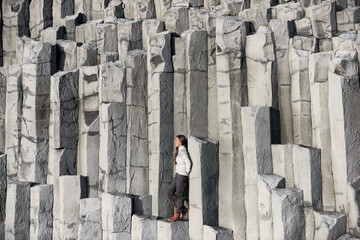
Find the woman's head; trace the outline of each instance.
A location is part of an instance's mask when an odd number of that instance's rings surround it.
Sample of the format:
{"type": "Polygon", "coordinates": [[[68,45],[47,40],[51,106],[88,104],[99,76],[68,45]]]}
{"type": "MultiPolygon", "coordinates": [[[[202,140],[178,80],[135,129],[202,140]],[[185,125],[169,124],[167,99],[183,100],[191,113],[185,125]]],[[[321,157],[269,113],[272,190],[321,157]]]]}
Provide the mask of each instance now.
{"type": "Polygon", "coordinates": [[[175,139],[175,147],[178,148],[181,146],[187,147],[187,140],[185,136],[183,135],[177,135],[175,139]]]}

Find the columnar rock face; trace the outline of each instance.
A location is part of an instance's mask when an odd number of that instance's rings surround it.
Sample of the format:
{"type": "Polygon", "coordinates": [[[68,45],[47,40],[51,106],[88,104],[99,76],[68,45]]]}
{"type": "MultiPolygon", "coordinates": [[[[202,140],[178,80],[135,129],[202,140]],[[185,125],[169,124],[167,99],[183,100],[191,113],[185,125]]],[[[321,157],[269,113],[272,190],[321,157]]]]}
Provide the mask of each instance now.
{"type": "MultiPolygon", "coordinates": [[[[334,180],[336,210],[348,213],[355,211],[350,209],[349,201],[349,197],[346,191],[342,184],[346,185],[347,183],[352,182],[356,179],[360,171],[357,156],[359,140],[352,129],[357,129],[357,115],[360,99],[357,94],[359,90],[358,85],[353,83],[358,82],[358,62],[355,52],[351,51],[337,51],[334,55],[329,67],[329,106],[333,106],[329,108],[330,120],[330,124],[333,172],[335,181],[334,180]]],[[[350,226],[349,217],[348,218],[348,228],[350,226]]]]}
{"type": "Polygon", "coordinates": [[[218,179],[219,173],[218,157],[218,146],[216,142],[212,142],[208,140],[196,138],[190,135],[188,140],[189,148],[189,153],[191,157],[193,165],[189,181],[190,181],[189,194],[189,205],[191,212],[189,219],[189,233],[190,239],[203,239],[202,225],[211,225],[215,226],[218,225],[218,200],[216,194],[216,189],[218,189],[218,179]]]}
{"type": "Polygon", "coordinates": [[[273,121],[274,116],[279,113],[274,109],[266,107],[243,107],[241,110],[242,118],[243,138],[247,140],[243,142],[244,163],[245,173],[245,194],[244,198],[246,211],[257,213],[255,214],[247,214],[246,218],[247,222],[246,230],[247,238],[251,239],[259,237],[258,194],[258,174],[272,174],[271,148],[271,144],[279,140],[279,132],[276,132],[276,128],[272,121],[273,121]]]}
{"type": "Polygon", "coordinates": [[[129,179],[126,184],[126,193],[141,195],[148,194],[149,190],[149,171],[148,142],[147,109],[147,77],[148,77],[146,65],[147,53],[142,50],[129,51],[127,59],[126,80],[127,92],[126,96],[127,114],[127,143],[126,164],[127,179],[129,179]]]}
{"type": "Polygon", "coordinates": [[[53,213],[52,215],[53,207],[53,185],[38,185],[31,188],[30,193],[30,197],[31,201],[30,206],[30,219],[31,223],[30,228],[30,239],[36,240],[45,239],[51,239],[53,232],[52,233],[53,227],[53,213]]]}
{"type": "Polygon", "coordinates": [[[149,45],[147,57],[148,77],[147,93],[148,95],[148,117],[149,161],[149,192],[153,197],[153,215],[164,217],[171,215],[173,212],[167,197],[167,190],[171,183],[173,172],[173,162],[168,160],[172,158],[173,150],[173,133],[174,129],[173,122],[174,117],[173,96],[173,70],[171,58],[171,32],[163,32],[151,36],[149,40],[149,45]]]}
{"type": "MultiPolygon", "coordinates": [[[[6,205],[7,187],[7,177],[6,173],[7,167],[6,169],[7,162],[7,158],[6,154],[0,153],[0,174],[1,172],[0,179],[0,220],[2,223],[5,219],[6,215],[5,216],[6,205]]],[[[0,235],[0,237],[5,237],[1,235],[0,235]]]]}
{"type": "Polygon", "coordinates": [[[30,239],[30,190],[32,183],[28,182],[12,182],[8,184],[6,204],[5,234],[5,239],[15,240],[16,239],[30,239]]]}
{"type": "Polygon", "coordinates": [[[240,19],[235,19],[228,17],[216,18],[216,42],[217,46],[216,55],[217,101],[218,107],[219,147],[219,226],[234,230],[234,238],[245,239],[246,223],[246,215],[244,202],[243,200],[245,191],[244,174],[244,166],[242,150],[242,140],[241,115],[241,106],[246,106],[248,102],[246,79],[246,68],[243,62],[246,40],[246,36],[248,32],[248,22],[240,19]]]}
{"type": "Polygon", "coordinates": [[[96,240],[101,240],[102,238],[102,218],[101,216],[102,202],[101,198],[86,198],[80,200],[80,222],[78,235],[78,239],[88,239],[90,238],[96,240]]]}
{"type": "Polygon", "coordinates": [[[231,239],[235,240],[258,239],[354,239],[360,237],[359,105],[360,8],[358,0],[302,0],[298,1],[250,0],[3,0],[0,9],[0,132],[0,239],[44,239],[231,239]],[[174,138],[177,134],[189,137],[187,145],[193,164],[190,178],[189,221],[170,222],[166,220],[175,211],[166,194],[174,173],[174,138]]]}

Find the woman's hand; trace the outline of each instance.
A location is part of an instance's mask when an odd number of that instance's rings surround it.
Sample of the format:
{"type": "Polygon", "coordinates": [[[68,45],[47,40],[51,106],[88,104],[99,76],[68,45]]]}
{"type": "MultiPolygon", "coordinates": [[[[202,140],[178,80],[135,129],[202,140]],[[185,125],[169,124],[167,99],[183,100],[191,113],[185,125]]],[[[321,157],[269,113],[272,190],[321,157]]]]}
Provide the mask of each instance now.
{"type": "Polygon", "coordinates": [[[187,172],[187,175],[191,174],[189,173],[191,172],[187,172]]]}

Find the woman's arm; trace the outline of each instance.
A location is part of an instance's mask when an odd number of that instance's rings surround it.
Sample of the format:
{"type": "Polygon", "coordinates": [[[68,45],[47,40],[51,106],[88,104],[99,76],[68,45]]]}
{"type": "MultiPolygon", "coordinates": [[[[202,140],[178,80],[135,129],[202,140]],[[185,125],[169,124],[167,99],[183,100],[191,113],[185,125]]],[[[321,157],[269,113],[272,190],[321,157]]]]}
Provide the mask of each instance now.
{"type": "Polygon", "coordinates": [[[191,167],[191,162],[187,152],[186,149],[184,149],[181,151],[182,155],[184,161],[187,174],[189,175],[191,167]]]}

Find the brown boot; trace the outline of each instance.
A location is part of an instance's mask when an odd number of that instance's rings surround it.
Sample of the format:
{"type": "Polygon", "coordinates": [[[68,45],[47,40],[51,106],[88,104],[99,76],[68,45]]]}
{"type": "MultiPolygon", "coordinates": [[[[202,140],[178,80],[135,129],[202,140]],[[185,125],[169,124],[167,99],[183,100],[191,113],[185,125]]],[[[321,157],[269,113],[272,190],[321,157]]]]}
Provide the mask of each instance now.
{"type": "Polygon", "coordinates": [[[181,220],[184,220],[188,212],[188,208],[185,208],[184,206],[184,210],[182,212],[181,220]]]}
{"type": "Polygon", "coordinates": [[[175,212],[174,216],[168,219],[168,221],[173,222],[180,220],[180,212],[176,211],[175,212]]]}

